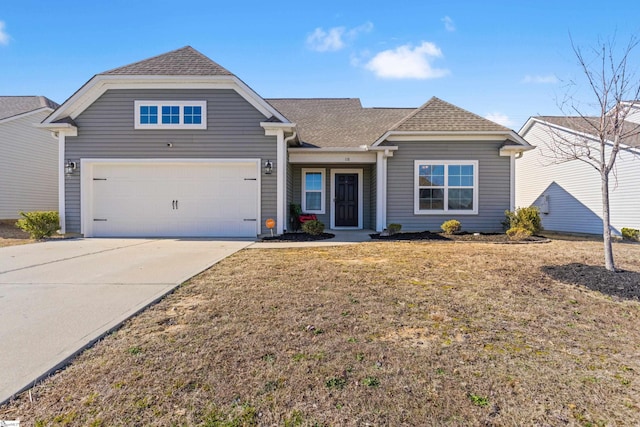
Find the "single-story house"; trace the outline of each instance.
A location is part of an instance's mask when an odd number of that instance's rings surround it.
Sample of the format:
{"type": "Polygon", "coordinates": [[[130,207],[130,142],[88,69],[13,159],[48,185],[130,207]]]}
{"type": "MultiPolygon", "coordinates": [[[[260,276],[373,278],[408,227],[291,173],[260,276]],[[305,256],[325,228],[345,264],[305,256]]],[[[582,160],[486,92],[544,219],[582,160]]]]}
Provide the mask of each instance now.
{"type": "MultiPolygon", "coordinates": [[[[542,224],[545,230],[572,233],[603,234],[601,180],[599,172],[591,166],[579,160],[559,162],[555,160],[552,148],[555,141],[563,140],[570,141],[593,142],[594,146],[598,144],[598,139],[588,121],[599,119],[574,116],[541,116],[530,118],[518,133],[537,148],[528,152],[516,161],[516,206],[538,206],[541,212],[542,224]]],[[[640,229],[640,136],[636,133],[622,144],[614,169],[610,174],[610,222],[612,234],[620,236],[622,227],[640,229]]],[[[640,108],[636,105],[631,113],[627,117],[626,129],[632,130],[640,126],[640,108]]]]}
{"type": "Polygon", "coordinates": [[[444,220],[460,219],[465,230],[498,231],[505,211],[515,205],[514,163],[517,154],[532,147],[516,132],[434,97],[418,108],[363,108],[358,99],[264,99],[235,75],[189,46],[96,75],[40,124],[57,136],[60,155],[60,208],[63,231],[92,236],[255,236],[268,233],[266,219],[274,219],[277,234],[291,229],[289,204],[300,204],[304,212],[315,214],[329,229],[383,229],[390,223],[401,223],[404,230],[438,230],[444,220]]]}
{"type": "Polygon", "coordinates": [[[11,220],[19,218],[19,211],[50,210],[58,210],[58,152],[57,147],[49,132],[34,127],[58,107],[58,104],[43,96],[0,96],[0,220],[11,220]]]}

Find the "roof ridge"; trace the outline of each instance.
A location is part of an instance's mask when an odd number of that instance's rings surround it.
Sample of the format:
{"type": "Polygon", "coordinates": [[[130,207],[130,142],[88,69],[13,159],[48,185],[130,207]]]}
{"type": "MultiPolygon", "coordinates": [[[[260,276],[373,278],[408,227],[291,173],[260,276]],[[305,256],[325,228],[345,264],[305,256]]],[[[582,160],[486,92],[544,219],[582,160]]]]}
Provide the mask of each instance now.
{"type": "Polygon", "coordinates": [[[151,60],[170,54],[175,53],[181,50],[189,48],[194,49],[187,45],[180,48],[172,50],[173,51],[166,52],[150,57],[117,67],[98,73],[98,75],[107,74],[119,69],[132,66],[151,60]]]}
{"type": "Polygon", "coordinates": [[[191,46],[188,45],[183,47],[128,64],[98,73],[98,75],[140,75],[144,74],[151,75],[227,75],[234,76],[231,72],[191,46]]]}

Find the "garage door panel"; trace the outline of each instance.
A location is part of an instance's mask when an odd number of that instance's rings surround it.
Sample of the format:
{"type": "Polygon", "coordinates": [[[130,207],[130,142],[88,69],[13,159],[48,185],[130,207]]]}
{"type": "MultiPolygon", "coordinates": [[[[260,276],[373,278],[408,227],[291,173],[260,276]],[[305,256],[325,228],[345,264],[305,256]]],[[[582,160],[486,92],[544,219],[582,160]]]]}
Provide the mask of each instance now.
{"type": "Polygon", "coordinates": [[[95,164],[93,174],[95,179],[92,183],[93,236],[157,237],[171,236],[182,237],[211,236],[218,237],[254,237],[257,233],[258,203],[258,169],[255,162],[231,163],[95,164]]]}

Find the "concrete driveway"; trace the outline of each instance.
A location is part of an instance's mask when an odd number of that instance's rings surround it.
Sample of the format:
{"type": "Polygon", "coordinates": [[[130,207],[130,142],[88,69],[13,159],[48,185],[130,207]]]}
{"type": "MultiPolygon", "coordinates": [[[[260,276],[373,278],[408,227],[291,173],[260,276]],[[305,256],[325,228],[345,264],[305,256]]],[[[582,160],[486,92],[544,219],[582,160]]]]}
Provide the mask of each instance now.
{"type": "Polygon", "coordinates": [[[199,239],[73,239],[0,248],[0,404],[67,363],[73,356],[133,315],[171,291],[180,284],[224,258],[253,243],[252,241],[199,239]]]}

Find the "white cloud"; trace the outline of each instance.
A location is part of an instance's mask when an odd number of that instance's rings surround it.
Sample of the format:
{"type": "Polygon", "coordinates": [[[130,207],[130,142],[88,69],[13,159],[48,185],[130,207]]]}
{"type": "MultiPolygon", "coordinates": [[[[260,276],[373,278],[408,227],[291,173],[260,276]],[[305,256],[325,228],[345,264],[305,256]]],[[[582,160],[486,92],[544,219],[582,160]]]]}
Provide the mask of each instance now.
{"type": "Polygon", "coordinates": [[[431,62],[435,59],[443,56],[441,51],[434,43],[428,42],[422,42],[422,44],[414,48],[409,44],[400,46],[395,49],[382,51],[375,55],[364,67],[374,72],[378,77],[396,79],[426,79],[439,78],[449,74],[449,70],[445,69],[433,68],[431,62]]]}
{"type": "Polygon", "coordinates": [[[351,41],[360,33],[370,32],[373,28],[373,24],[368,22],[352,29],[348,29],[345,27],[334,27],[325,31],[323,28],[319,27],[314,30],[307,38],[307,46],[312,50],[320,52],[337,51],[342,49],[347,46],[347,41],[351,41]]]}
{"type": "Polygon", "coordinates": [[[326,31],[321,28],[316,28],[314,32],[307,37],[307,44],[310,49],[320,52],[335,51],[342,49],[346,45],[342,39],[345,29],[344,27],[335,27],[326,31]]]}
{"type": "Polygon", "coordinates": [[[487,119],[502,125],[509,128],[513,126],[514,122],[505,114],[497,112],[492,112],[494,113],[489,113],[484,116],[487,119]]]}
{"type": "Polygon", "coordinates": [[[453,21],[449,16],[445,16],[445,17],[440,20],[444,23],[444,25],[446,30],[450,32],[454,32],[456,29],[455,25],[453,21]]]}
{"type": "Polygon", "coordinates": [[[556,76],[549,74],[551,75],[527,75],[523,78],[522,82],[524,83],[545,84],[554,84],[558,82],[558,80],[556,76]]]}
{"type": "Polygon", "coordinates": [[[0,45],[8,45],[9,43],[10,38],[9,34],[5,31],[5,23],[4,21],[0,21],[0,45]]]}

